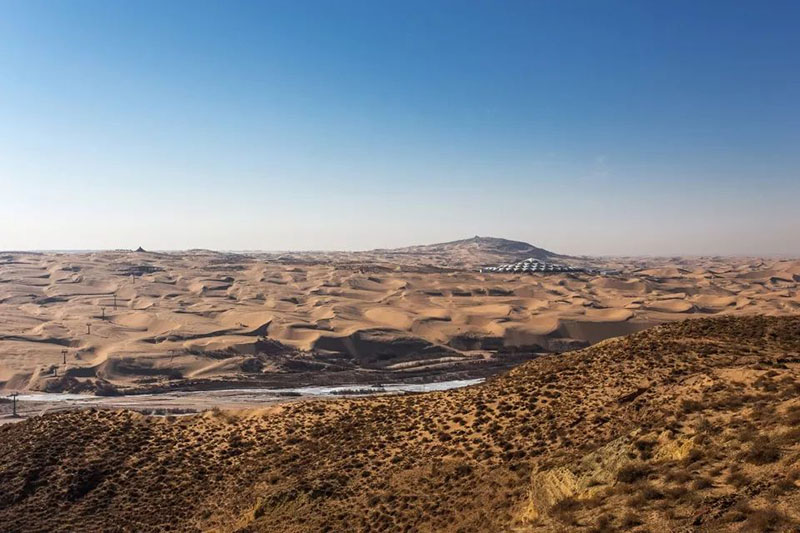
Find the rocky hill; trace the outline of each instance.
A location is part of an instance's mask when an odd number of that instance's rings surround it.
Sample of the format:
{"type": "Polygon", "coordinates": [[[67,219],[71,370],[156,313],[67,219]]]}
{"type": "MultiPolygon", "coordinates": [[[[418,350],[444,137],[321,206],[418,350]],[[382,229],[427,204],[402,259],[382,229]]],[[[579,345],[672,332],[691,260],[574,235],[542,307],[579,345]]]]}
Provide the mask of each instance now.
{"type": "Polygon", "coordinates": [[[407,247],[385,250],[375,250],[374,252],[398,255],[408,255],[419,256],[433,262],[455,266],[468,265],[491,264],[499,262],[511,262],[532,257],[537,259],[549,261],[568,258],[568,256],[560,255],[524,242],[492,237],[476,237],[442,243],[426,245],[416,245],[407,247]]]}
{"type": "Polygon", "coordinates": [[[75,411],[42,416],[0,428],[0,531],[38,531],[522,531],[796,531],[800,513],[800,317],[771,318],[754,316],[692,320],[661,326],[575,352],[542,357],[477,387],[423,395],[290,403],[257,412],[215,412],[181,418],[155,418],[124,411],[75,411]]]}

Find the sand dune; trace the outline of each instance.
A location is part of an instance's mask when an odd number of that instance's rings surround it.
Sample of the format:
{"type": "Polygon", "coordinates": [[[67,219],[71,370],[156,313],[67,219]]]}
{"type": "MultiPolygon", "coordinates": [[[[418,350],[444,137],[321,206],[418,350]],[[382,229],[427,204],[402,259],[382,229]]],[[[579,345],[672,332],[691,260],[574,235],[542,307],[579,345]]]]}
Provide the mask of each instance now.
{"type": "Polygon", "coordinates": [[[362,364],[385,367],[414,358],[413,346],[423,364],[437,350],[452,351],[467,361],[474,352],[490,358],[505,351],[532,356],[541,351],[558,351],[633,332],[657,323],[697,316],[737,313],[784,314],[798,312],[799,261],[741,258],[606,259],[587,264],[619,271],[612,275],[569,273],[532,275],[479,273],[472,267],[507,253],[504,260],[531,248],[502,241],[470,240],[440,246],[401,251],[345,252],[237,255],[202,251],[187,253],[98,252],[86,254],[5,254],[0,269],[0,385],[5,388],[36,387],[73,387],[96,377],[100,365],[105,365],[105,377],[117,386],[131,388],[198,376],[232,379],[279,378],[302,369],[352,370],[362,364]],[[153,359],[160,373],[128,364],[126,372],[111,372],[115,360],[136,358],[153,359]],[[280,357],[265,353],[267,349],[281,353],[280,357]],[[61,352],[68,349],[66,367],[61,352]]]}
{"type": "Polygon", "coordinates": [[[690,302],[686,301],[682,298],[675,298],[677,299],[661,300],[655,301],[646,305],[645,308],[653,311],[657,311],[667,313],[686,313],[694,310],[694,305],[690,302]]]}

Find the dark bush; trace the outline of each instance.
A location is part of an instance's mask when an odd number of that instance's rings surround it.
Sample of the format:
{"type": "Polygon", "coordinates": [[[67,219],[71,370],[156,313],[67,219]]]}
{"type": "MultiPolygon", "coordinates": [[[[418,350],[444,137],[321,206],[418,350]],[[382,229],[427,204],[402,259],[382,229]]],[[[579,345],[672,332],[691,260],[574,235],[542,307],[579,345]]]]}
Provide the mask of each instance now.
{"type": "Polygon", "coordinates": [[[647,477],[651,473],[651,468],[647,465],[643,463],[631,463],[621,468],[617,474],[617,480],[624,483],[633,483],[647,477]]]}
{"type": "Polygon", "coordinates": [[[779,448],[766,437],[762,437],[755,440],[751,446],[750,450],[745,454],[744,458],[749,462],[758,465],[773,463],[779,460],[781,453],[779,448]]]}

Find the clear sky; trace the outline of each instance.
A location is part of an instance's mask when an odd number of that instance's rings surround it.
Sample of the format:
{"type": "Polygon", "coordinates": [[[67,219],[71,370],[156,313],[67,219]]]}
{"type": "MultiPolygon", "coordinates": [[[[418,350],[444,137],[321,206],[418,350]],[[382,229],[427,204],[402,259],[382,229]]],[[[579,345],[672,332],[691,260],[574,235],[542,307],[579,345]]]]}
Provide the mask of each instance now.
{"type": "Polygon", "coordinates": [[[800,1],[438,1],[112,1],[0,0],[0,249],[184,248],[247,249],[360,249],[436,242],[480,235],[524,240],[558,252],[581,254],[800,254],[800,1]]]}

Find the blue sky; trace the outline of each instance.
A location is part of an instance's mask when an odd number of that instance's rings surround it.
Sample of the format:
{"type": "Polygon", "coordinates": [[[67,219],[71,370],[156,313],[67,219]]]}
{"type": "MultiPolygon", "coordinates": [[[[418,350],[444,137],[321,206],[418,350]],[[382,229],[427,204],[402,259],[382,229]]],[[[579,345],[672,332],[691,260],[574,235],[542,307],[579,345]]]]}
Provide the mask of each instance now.
{"type": "Polygon", "coordinates": [[[359,249],[397,246],[487,235],[523,240],[561,252],[583,254],[800,254],[800,2],[600,1],[451,2],[251,1],[0,1],[0,249],[183,248],[250,249],[359,249]]]}

